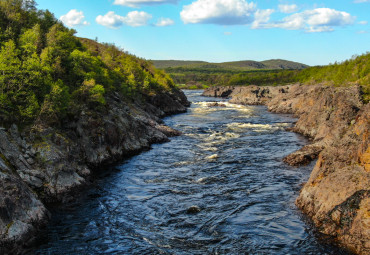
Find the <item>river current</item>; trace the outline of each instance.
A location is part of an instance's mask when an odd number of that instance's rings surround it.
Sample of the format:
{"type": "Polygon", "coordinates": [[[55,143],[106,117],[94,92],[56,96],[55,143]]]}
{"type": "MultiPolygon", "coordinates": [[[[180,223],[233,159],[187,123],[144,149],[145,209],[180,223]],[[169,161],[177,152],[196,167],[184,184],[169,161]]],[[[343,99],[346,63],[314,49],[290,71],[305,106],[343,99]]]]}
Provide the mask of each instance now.
{"type": "Polygon", "coordinates": [[[169,117],[164,120],[166,124],[183,132],[182,136],[171,138],[171,142],[153,145],[152,149],[126,160],[117,166],[109,169],[102,169],[96,182],[82,194],[80,198],[66,206],[51,208],[53,215],[52,222],[43,235],[43,241],[28,254],[334,254],[348,254],[317,233],[306,218],[296,207],[294,203],[302,184],[308,180],[313,165],[298,168],[288,166],[281,161],[283,157],[307,144],[307,140],[297,134],[285,130],[296,121],[292,116],[269,113],[264,106],[243,106],[231,104],[219,99],[202,97],[200,91],[186,91],[189,100],[193,102],[187,113],[169,117]],[[220,101],[224,106],[212,108],[208,105],[210,101],[220,101]]]}

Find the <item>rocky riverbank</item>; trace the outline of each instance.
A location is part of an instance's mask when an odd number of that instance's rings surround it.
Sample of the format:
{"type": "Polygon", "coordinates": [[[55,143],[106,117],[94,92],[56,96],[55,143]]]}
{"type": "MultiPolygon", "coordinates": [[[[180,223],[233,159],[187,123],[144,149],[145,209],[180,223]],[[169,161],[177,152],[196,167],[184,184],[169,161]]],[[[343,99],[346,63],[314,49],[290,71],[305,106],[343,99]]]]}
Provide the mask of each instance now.
{"type": "Polygon", "coordinates": [[[311,217],[318,230],[336,238],[342,245],[359,254],[370,254],[370,150],[369,146],[370,114],[370,103],[365,104],[362,100],[360,87],[338,88],[331,87],[320,84],[311,86],[296,84],[286,86],[270,87],[259,87],[255,86],[241,87],[213,87],[206,90],[203,95],[218,97],[230,97],[230,103],[258,105],[266,105],[270,111],[278,113],[290,113],[299,118],[292,131],[298,132],[312,139],[312,143],[285,157],[284,161],[291,165],[305,164],[317,158],[317,162],[308,181],[302,189],[295,204],[311,217]]]}
{"type": "Polygon", "coordinates": [[[183,93],[175,89],[170,93],[163,93],[141,99],[140,102],[126,101],[119,93],[112,93],[107,99],[106,109],[101,113],[93,112],[87,108],[80,115],[58,127],[45,126],[37,122],[31,127],[20,131],[16,125],[6,128],[0,128],[0,254],[17,254],[37,237],[37,231],[47,224],[50,214],[44,205],[44,202],[67,201],[80,191],[89,181],[91,172],[102,165],[112,163],[149,148],[152,143],[168,142],[169,137],[179,135],[179,132],[164,125],[160,118],[169,115],[184,112],[190,104],[183,93]]]}

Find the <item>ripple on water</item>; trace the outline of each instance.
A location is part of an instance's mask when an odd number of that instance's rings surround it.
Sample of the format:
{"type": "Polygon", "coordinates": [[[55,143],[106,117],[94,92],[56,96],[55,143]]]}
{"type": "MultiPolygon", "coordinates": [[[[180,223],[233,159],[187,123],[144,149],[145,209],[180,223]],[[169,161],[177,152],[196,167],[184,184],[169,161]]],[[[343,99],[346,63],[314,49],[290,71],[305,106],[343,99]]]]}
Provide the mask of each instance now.
{"type": "Polygon", "coordinates": [[[305,145],[307,141],[295,134],[286,132],[285,128],[291,126],[296,121],[289,116],[270,114],[265,107],[234,105],[218,99],[200,97],[200,92],[192,91],[186,93],[193,103],[188,113],[165,118],[165,123],[182,131],[185,135],[173,138],[169,143],[153,145],[153,149],[127,160],[119,167],[120,171],[114,171],[97,182],[91,190],[86,191],[87,195],[66,209],[54,210],[52,223],[46,233],[44,243],[29,252],[31,254],[291,254],[347,254],[346,252],[317,237],[294,205],[301,183],[307,180],[312,167],[292,168],[282,162],[283,157],[305,145]],[[226,107],[209,107],[208,103],[220,100],[226,107]]]}

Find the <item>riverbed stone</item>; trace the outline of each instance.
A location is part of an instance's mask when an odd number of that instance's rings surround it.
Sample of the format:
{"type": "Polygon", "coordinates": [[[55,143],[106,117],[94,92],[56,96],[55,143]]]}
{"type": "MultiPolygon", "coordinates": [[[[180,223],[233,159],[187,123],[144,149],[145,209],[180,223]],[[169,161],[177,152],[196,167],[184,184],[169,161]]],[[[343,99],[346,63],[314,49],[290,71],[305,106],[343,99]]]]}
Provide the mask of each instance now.
{"type": "Polygon", "coordinates": [[[194,205],[194,206],[189,207],[187,210],[187,214],[196,214],[200,212],[201,210],[199,207],[194,205]]]}

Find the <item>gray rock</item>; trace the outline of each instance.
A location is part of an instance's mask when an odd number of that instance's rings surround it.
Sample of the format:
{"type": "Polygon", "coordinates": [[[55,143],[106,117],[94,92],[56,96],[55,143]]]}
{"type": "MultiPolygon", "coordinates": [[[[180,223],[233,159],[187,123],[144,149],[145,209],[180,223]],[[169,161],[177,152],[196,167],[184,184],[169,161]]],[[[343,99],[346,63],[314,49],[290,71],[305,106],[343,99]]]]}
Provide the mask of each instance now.
{"type": "Polygon", "coordinates": [[[192,206],[187,209],[187,214],[196,214],[200,212],[202,210],[197,206],[192,206]]]}
{"type": "Polygon", "coordinates": [[[17,253],[22,246],[35,237],[38,229],[46,223],[49,215],[42,202],[64,201],[75,195],[72,191],[86,184],[92,169],[101,165],[115,162],[149,147],[153,143],[169,141],[168,137],[181,134],[179,132],[162,124],[161,118],[167,115],[186,111],[186,107],[190,104],[182,92],[175,90],[168,93],[162,93],[138,102],[126,102],[124,97],[115,92],[107,101],[106,112],[94,112],[86,107],[76,119],[57,128],[40,125],[25,132],[20,136],[17,125],[12,125],[8,131],[0,128],[0,193],[0,242],[5,244],[6,249],[0,246],[0,253],[17,253]]]}
{"type": "Polygon", "coordinates": [[[28,158],[27,160],[26,158],[27,163],[31,165],[34,165],[35,163],[35,162],[32,158],[28,158]]]}
{"type": "Polygon", "coordinates": [[[19,247],[22,247],[23,243],[31,238],[36,234],[37,230],[45,224],[49,216],[48,212],[42,203],[20,178],[9,169],[1,159],[0,162],[0,240],[3,245],[0,249],[0,253],[5,254],[13,254],[18,252],[19,247]]]}

